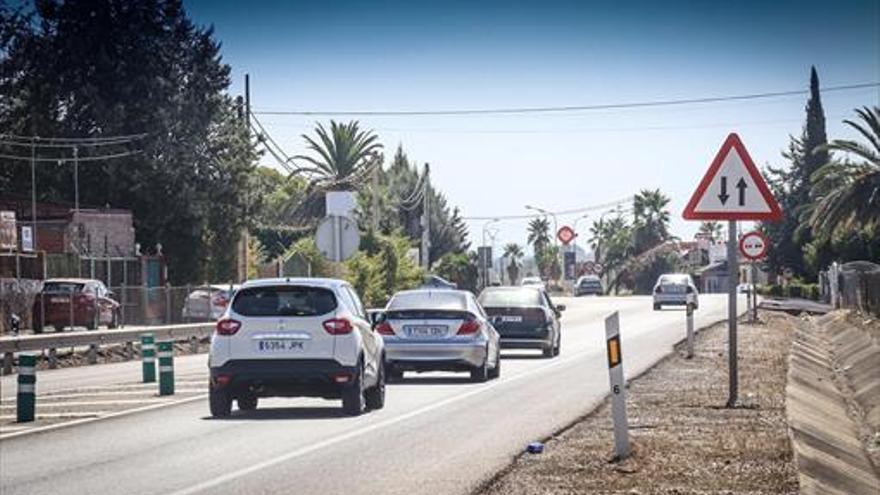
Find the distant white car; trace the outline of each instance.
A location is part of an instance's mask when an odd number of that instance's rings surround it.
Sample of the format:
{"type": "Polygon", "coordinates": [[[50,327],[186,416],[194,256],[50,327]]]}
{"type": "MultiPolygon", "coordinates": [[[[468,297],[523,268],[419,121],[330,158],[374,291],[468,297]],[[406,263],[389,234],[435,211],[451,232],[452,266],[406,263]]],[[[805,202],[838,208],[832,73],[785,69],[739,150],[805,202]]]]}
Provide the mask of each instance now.
{"type": "Polygon", "coordinates": [[[539,277],[524,277],[522,280],[520,285],[524,287],[537,287],[542,289],[546,289],[546,286],[543,280],[539,277]]]}
{"type": "Polygon", "coordinates": [[[665,305],[690,306],[694,309],[699,308],[698,295],[698,291],[690,274],[663,274],[658,279],[654,287],[653,294],[653,306],[654,310],[659,310],[665,305]]]}
{"type": "Polygon", "coordinates": [[[182,317],[184,321],[215,321],[221,317],[225,312],[234,292],[238,289],[239,285],[221,284],[214,284],[195,288],[187,296],[182,311],[182,317]]]}

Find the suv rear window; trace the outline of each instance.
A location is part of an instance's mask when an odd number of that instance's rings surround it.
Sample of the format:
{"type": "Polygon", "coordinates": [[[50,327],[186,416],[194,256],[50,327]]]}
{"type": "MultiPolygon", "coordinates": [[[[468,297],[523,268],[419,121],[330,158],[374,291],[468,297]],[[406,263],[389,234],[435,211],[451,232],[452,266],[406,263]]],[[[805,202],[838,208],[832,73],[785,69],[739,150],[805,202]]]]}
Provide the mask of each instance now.
{"type": "Polygon", "coordinates": [[[239,290],[232,304],[232,311],[244,316],[298,316],[302,317],[326,314],[336,309],[337,305],[336,297],[331,290],[317,287],[293,286],[269,286],[265,287],[254,287],[239,290]]]}

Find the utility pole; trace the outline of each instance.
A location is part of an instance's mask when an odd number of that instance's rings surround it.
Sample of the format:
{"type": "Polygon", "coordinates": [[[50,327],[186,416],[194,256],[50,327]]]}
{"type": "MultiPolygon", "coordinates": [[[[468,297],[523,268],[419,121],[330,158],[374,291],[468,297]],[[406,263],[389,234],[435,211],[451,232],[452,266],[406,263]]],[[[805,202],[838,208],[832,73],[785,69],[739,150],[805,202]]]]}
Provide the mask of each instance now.
{"type": "Polygon", "coordinates": [[[79,211],[79,194],[78,171],[78,147],[74,146],[73,150],[74,168],[75,197],[75,207],[74,209],[77,214],[79,211]]]}
{"type": "MultiPolygon", "coordinates": [[[[248,255],[249,233],[245,224],[241,237],[240,244],[239,282],[244,282],[248,277],[248,255]]],[[[247,131],[247,138],[250,142],[250,117],[251,113],[250,104],[250,93],[249,74],[245,73],[245,109],[244,114],[245,124],[247,131]]],[[[249,193],[246,197],[244,207],[244,219],[246,223],[248,212],[250,197],[249,193]]]]}
{"type": "Polygon", "coordinates": [[[36,171],[35,173],[36,153],[35,138],[31,137],[31,175],[32,189],[31,194],[32,198],[32,234],[31,232],[33,247],[34,245],[34,252],[38,250],[37,241],[36,205],[36,171]]]}
{"type": "Polygon", "coordinates": [[[430,168],[428,162],[425,165],[425,179],[423,187],[423,201],[422,230],[421,250],[422,254],[422,266],[425,270],[429,269],[430,230],[429,201],[430,168]]]}

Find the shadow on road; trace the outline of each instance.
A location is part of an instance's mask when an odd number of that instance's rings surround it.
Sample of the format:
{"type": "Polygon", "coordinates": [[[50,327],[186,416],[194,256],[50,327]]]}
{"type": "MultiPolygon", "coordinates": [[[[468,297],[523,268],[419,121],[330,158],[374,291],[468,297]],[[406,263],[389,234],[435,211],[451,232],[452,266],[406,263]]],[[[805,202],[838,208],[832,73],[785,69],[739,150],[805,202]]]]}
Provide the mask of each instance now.
{"type": "Polygon", "coordinates": [[[540,351],[533,353],[505,353],[503,352],[501,356],[502,360],[541,360],[546,359],[540,351]]]}
{"type": "Polygon", "coordinates": [[[317,419],[325,419],[347,417],[339,407],[270,407],[262,409],[258,409],[251,411],[234,411],[229,417],[223,418],[216,418],[209,416],[200,418],[204,420],[221,421],[240,421],[292,419],[302,420],[317,419]]]}
{"type": "Polygon", "coordinates": [[[472,383],[468,374],[461,374],[460,376],[452,377],[421,377],[417,376],[409,377],[405,377],[401,380],[396,380],[387,384],[393,386],[402,385],[434,385],[455,384],[472,383]]]}

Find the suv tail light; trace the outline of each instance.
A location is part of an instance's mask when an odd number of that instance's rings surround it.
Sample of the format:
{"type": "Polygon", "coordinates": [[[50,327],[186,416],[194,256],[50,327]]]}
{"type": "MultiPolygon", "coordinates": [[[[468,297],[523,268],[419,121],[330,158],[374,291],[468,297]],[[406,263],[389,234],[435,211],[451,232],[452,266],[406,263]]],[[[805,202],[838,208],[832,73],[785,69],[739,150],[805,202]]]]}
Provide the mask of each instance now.
{"type": "Polygon", "coordinates": [[[385,335],[395,335],[394,331],[391,325],[387,322],[383,322],[376,326],[376,330],[378,334],[385,335]]]}
{"type": "Polygon", "coordinates": [[[226,335],[224,336],[234,335],[239,330],[241,326],[241,322],[231,319],[223,319],[217,321],[216,326],[216,333],[219,335],[226,335]]]}
{"type": "Polygon", "coordinates": [[[338,318],[332,319],[323,322],[323,326],[326,332],[332,335],[342,335],[351,333],[353,330],[353,326],[349,320],[342,318],[338,318]]]}
{"type": "Polygon", "coordinates": [[[471,317],[464,322],[459,328],[456,335],[471,335],[477,333],[480,329],[480,323],[475,318],[471,317]]]}

